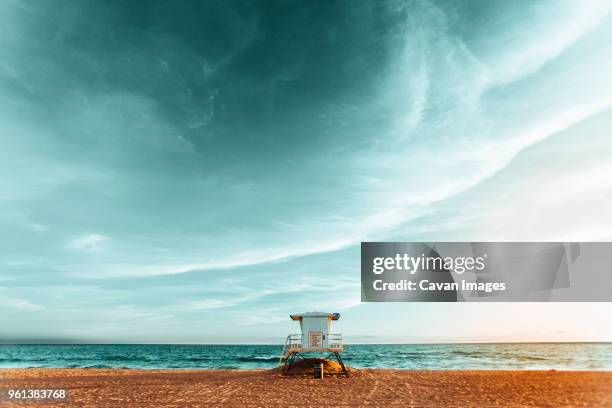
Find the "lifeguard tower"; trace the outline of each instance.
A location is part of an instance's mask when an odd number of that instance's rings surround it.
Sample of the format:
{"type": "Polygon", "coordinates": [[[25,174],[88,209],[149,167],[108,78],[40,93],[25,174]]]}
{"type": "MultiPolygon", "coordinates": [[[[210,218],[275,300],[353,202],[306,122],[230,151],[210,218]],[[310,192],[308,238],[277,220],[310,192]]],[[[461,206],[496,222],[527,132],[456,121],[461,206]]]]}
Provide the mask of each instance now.
{"type": "Polygon", "coordinates": [[[301,334],[292,334],[288,335],[285,341],[283,352],[280,358],[280,363],[284,362],[283,369],[284,373],[288,372],[296,361],[300,359],[307,360],[303,353],[330,353],[326,359],[335,358],[342,368],[344,374],[349,374],[340,355],[343,349],[342,335],[330,333],[332,321],[340,320],[340,313],[313,312],[289,315],[292,320],[300,322],[301,334]]]}

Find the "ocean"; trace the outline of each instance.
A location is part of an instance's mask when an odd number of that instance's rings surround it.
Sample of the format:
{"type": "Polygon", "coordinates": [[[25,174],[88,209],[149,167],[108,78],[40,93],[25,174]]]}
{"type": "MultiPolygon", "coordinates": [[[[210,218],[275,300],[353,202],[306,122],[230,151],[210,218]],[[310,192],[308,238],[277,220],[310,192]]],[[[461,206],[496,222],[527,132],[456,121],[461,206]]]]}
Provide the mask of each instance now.
{"type": "MultiPolygon", "coordinates": [[[[388,368],[421,370],[496,369],[612,370],[612,343],[509,343],[505,344],[388,344],[346,345],[342,357],[349,366],[360,368],[388,368]]],[[[164,369],[268,369],[276,366],[282,349],[281,345],[162,345],[140,344],[107,344],[89,345],[0,345],[0,368],[53,367],[164,369]]]]}

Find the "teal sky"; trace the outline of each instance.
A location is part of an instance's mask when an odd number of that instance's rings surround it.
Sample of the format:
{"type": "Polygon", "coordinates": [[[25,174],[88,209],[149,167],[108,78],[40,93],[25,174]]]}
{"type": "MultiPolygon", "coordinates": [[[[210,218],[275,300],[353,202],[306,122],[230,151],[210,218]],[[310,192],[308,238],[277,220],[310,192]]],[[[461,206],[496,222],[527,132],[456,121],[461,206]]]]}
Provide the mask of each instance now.
{"type": "Polygon", "coordinates": [[[0,1],[0,341],[221,342],[278,342],[298,328],[286,315],[315,309],[343,312],[337,328],[352,342],[507,341],[612,340],[612,305],[604,303],[544,304],[360,304],[359,241],[497,241],[569,241],[612,240],[612,53],[612,1],[208,1],[204,2],[16,1],[0,1]]]}

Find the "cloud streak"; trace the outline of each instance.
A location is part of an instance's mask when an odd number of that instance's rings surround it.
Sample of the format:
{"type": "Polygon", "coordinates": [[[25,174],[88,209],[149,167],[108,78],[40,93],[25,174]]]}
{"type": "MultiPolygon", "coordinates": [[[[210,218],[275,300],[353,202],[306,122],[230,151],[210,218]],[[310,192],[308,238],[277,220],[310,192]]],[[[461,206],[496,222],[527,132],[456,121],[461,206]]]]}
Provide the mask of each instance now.
{"type": "Polygon", "coordinates": [[[71,250],[89,252],[93,253],[102,252],[106,250],[107,246],[111,239],[105,235],[93,233],[89,233],[80,236],[68,242],[67,248],[71,250]]]}

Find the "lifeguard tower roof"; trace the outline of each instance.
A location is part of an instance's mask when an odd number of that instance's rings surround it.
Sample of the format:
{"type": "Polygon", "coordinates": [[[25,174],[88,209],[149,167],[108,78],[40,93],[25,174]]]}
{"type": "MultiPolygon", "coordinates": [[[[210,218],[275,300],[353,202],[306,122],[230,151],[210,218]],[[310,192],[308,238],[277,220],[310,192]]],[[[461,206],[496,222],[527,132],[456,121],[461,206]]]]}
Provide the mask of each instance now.
{"type": "Polygon", "coordinates": [[[300,320],[304,317],[326,317],[331,320],[339,320],[340,316],[340,313],[332,313],[322,312],[312,311],[314,312],[309,312],[297,314],[294,314],[290,315],[290,318],[295,321],[299,321],[300,320]]]}

